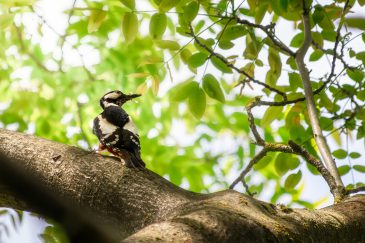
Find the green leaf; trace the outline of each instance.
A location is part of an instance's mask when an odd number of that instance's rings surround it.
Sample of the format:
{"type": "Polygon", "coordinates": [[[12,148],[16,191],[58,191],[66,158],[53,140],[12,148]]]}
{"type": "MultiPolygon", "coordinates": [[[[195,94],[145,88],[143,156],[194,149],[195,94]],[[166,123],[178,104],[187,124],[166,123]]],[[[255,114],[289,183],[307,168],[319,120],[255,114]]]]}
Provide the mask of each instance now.
{"type": "Polygon", "coordinates": [[[364,101],[365,99],[365,90],[360,90],[362,91],[359,91],[356,95],[359,100],[364,101]]]}
{"type": "Polygon", "coordinates": [[[263,63],[260,59],[256,59],[255,62],[256,65],[260,67],[263,67],[264,64],[263,63]]]}
{"type": "Polygon", "coordinates": [[[322,30],[322,32],[321,32],[324,39],[328,41],[335,42],[337,33],[335,32],[337,31],[331,30],[324,30],[326,29],[322,30]]]}
{"type": "Polygon", "coordinates": [[[68,243],[69,241],[65,232],[61,227],[56,224],[53,226],[47,226],[44,231],[41,235],[45,243],[68,243]]]}
{"type": "Polygon", "coordinates": [[[315,9],[312,16],[314,23],[318,24],[319,23],[322,21],[325,16],[326,13],[325,12],[322,6],[317,5],[316,4],[315,9]]]}
{"type": "Polygon", "coordinates": [[[289,57],[287,60],[286,64],[288,64],[293,70],[297,70],[298,69],[296,63],[295,59],[293,57],[289,57]]]}
{"type": "Polygon", "coordinates": [[[356,69],[352,71],[353,70],[347,69],[346,72],[349,77],[353,80],[357,82],[361,82],[363,80],[364,76],[364,72],[356,69]]]}
{"type": "Polygon", "coordinates": [[[219,83],[213,75],[209,74],[208,74],[203,77],[203,88],[207,95],[214,99],[215,99],[223,103],[225,102],[225,97],[223,92],[221,88],[219,83]]]}
{"type": "Polygon", "coordinates": [[[302,177],[302,172],[300,170],[296,173],[290,174],[286,179],[284,185],[285,190],[289,191],[295,188],[295,187],[300,181],[302,177]]]}
{"type": "Polygon", "coordinates": [[[258,56],[259,53],[262,46],[262,45],[255,40],[254,41],[250,35],[247,35],[246,38],[246,47],[244,51],[244,57],[251,60],[255,60],[258,56]]]}
{"type": "Polygon", "coordinates": [[[361,165],[354,165],[353,168],[354,169],[359,172],[365,173],[365,166],[361,165]]]}
{"type": "Polygon", "coordinates": [[[228,26],[220,32],[217,36],[218,40],[220,37],[220,41],[230,41],[238,38],[243,36],[247,34],[247,31],[245,27],[241,25],[232,25],[228,26]]]}
{"type": "Polygon", "coordinates": [[[13,14],[1,13],[0,16],[0,29],[4,30],[6,28],[12,25],[14,16],[13,14]]]}
{"type": "Polygon", "coordinates": [[[98,30],[102,23],[105,19],[106,15],[106,12],[102,10],[92,10],[89,18],[88,25],[88,31],[89,33],[94,32],[98,30]]]}
{"type": "Polygon", "coordinates": [[[191,51],[188,49],[184,48],[180,53],[181,60],[186,64],[188,64],[188,61],[189,59],[192,55],[191,51]]]}
{"type": "Polygon", "coordinates": [[[320,174],[317,169],[317,168],[312,165],[308,163],[306,163],[308,170],[314,175],[320,175],[320,174]]]}
{"type": "Polygon", "coordinates": [[[273,159],[274,158],[268,155],[263,158],[257,163],[253,166],[253,169],[256,170],[260,170],[266,167],[273,159]]]}
{"type": "Polygon", "coordinates": [[[175,41],[169,40],[156,40],[155,42],[158,47],[164,49],[174,50],[178,50],[180,49],[180,45],[175,41]]]}
{"type": "Polygon", "coordinates": [[[229,67],[221,60],[217,57],[216,56],[212,56],[211,59],[212,64],[219,70],[224,73],[232,73],[232,69],[229,67]]]}
{"type": "Polygon", "coordinates": [[[199,3],[195,2],[197,1],[192,1],[184,7],[184,17],[185,21],[190,22],[194,20],[198,13],[199,9],[199,3]]]}
{"type": "Polygon", "coordinates": [[[267,3],[262,3],[264,4],[260,4],[256,11],[255,16],[254,14],[255,18],[255,22],[256,24],[260,24],[262,21],[264,17],[267,12],[267,10],[269,6],[269,4],[267,3]]]}
{"type": "Polygon", "coordinates": [[[262,119],[261,120],[260,124],[262,127],[266,127],[270,125],[271,124],[273,120],[277,119],[282,112],[283,108],[282,106],[271,106],[267,108],[262,119]]]}
{"type": "Polygon", "coordinates": [[[204,92],[201,88],[197,87],[196,89],[192,90],[191,94],[189,95],[188,104],[189,109],[196,119],[201,119],[205,111],[206,105],[206,97],[204,92]]]}
{"type": "Polygon", "coordinates": [[[270,48],[268,57],[268,61],[270,66],[270,70],[267,72],[265,82],[270,85],[273,86],[275,86],[277,81],[279,78],[281,74],[281,69],[282,65],[280,57],[277,51],[272,48],[270,48]]]}
{"type": "Polygon", "coordinates": [[[302,81],[300,75],[298,73],[294,73],[295,72],[291,73],[288,73],[290,86],[292,91],[296,91],[298,89],[296,88],[302,87],[302,81]]]}
{"type": "Polygon", "coordinates": [[[342,176],[346,174],[350,171],[351,167],[348,165],[345,165],[338,167],[339,174],[342,176]]]}
{"type": "Polygon", "coordinates": [[[208,55],[204,53],[200,52],[194,54],[189,58],[188,63],[190,67],[196,68],[204,64],[206,61],[208,57],[208,55]]]}
{"type": "Polygon", "coordinates": [[[274,167],[275,165],[275,170],[279,176],[280,176],[284,175],[287,171],[297,168],[300,164],[300,162],[298,158],[292,155],[284,153],[281,153],[276,157],[274,167]]]}
{"type": "Polygon", "coordinates": [[[270,67],[273,71],[277,72],[281,72],[281,69],[282,65],[280,57],[278,52],[272,48],[269,51],[268,60],[270,67]]]}
{"type": "Polygon", "coordinates": [[[318,49],[314,51],[310,56],[309,60],[313,62],[319,60],[323,55],[324,54],[323,51],[322,51],[318,49]]]}
{"type": "Polygon", "coordinates": [[[288,0],[280,0],[280,5],[282,10],[285,12],[288,10],[288,6],[289,4],[288,0]]]}
{"type": "Polygon", "coordinates": [[[234,45],[235,44],[231,41],[224,40],[219,42],[219,47],[222,49],[226,50],[231,49],[234,45]]]}
{"type": "Polygon", "coordinates": [[[162,0],[159,5],[159,9],[163,12],[167,12],[168,11],[172,8],[176,6],[180,1],[181,0],[162,0]]]}
{"type": "Polygon", "coordinates": [[[124,16],[123,18],[122,29],[123,34],[127,43],[130,43],[135,39],[138,32],[138,20],[137,15],[133,13],[127,12],[124,16]]]}
{"type": "Polygon", "coordinates": [[[365,18],[355,17],[351,18],[347,18],[345,19],[347,24],[349,27],[356,28],[361,30],[365,30],[365,18]]]}
{"type": "Polygon", "coordinates": [[[15,7],[30,6],[34,4],[35,2],[35,0],[18,0],[8,1],[2,0],[1,2],[0,0],[0,4],[8,7],[15,7]]]}
{"type": "MultiPolygon", "coordinates": [[[[333,110],[334,112],[335,106],[331,100],[326,93],[324,93],[324,92],[320,94],[320,100],[324,108],[325,107],[328,111],[332,112],[333,110]]],[[[324,126],[326,126],[325,124],[324,126]]],[[[332,123],[333,125],[333,122],[332,123]]]]}
{"type": "Polygon", "coordinates": [[[323,130],[327,131],[331,131],[333,128],[333,119],[325,117],[320,117],[320,125],[323,130]]]}
{"type": "Polygon", "coordinates": [[[321,33],[317,32],[311,32],[312,40],[316,43],[321,47],[323,47],[323,37],[321,33]]]}
{"type": "Polygon", "coordinates": [[[134,10],[135,8],[135,0],[120,0],[122,3],[124,5],[130,9],[130,10],[134,10]]]}
{"type": "Polygon", "coordinates": [[[324,17],[318,24],[321,28],[329,31],[334,30],[335,27],[332,21],[325,12],[325,16],[324,17]]]}
{"type": "Polygon", "coordinates": [[[297,48],[298,48],[303,44],[304,40],[304,35],[302,31],[301,33],[299,33],[293,37],[293,39],[291,41],[290,46],[297,48]]]}
{"type": "MultiPolygon", "coordinates": [[[[248,76],[253,78],[254,76],[255,65],[251,62],[248,62],[241,70],[245,72],[248,76]]],[[[242,75],[245,76],[247,75],[242,75]]]]}
{"type": "Polygon", "coordinates": [[[165,14],[163,13],[154,13],[156,14],[152,15],[149,26],[149,31],[152,38],[156,39],[160,39],[164,33],[166,29],[167,25],[167,18],[165,14]]]}
{"type": "Polygon", "coordinates": [[[347,157],[347,153],[346,151],[342,149],[337,149],[339,150],[336,150],[333,152],[332,153],[333,156],[339,159],[343,159],[347,157]]]}
{"type": "Polygon", "coordinates": [[[177,85],[171,89],[170,96],[170,100],[174,102],[178,102],[182,101],[187,98],[191,94],[192,90],[194,90],[199,87],[198,83],[196,82],[192,82],[191,79],[177,85]]]}
{"type": "Polygon", "coordinates": [[[351,152],[349,155],[351,158],[356,159],[362,156],[361,155],[361,154],[357,152],[351,152]]]}

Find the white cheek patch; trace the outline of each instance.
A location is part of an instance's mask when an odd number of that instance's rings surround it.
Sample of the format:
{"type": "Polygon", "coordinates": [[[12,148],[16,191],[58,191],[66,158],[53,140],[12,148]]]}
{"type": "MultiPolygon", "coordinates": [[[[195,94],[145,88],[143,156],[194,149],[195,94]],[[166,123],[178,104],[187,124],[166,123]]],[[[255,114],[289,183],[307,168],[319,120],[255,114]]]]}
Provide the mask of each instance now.
{"type": "Polygon", "coordinates": [[[102,116],[99,116],[99,125],[100,129],[104,135],[106,134],[110,134],[114,132],[118,127],[113,125],[114,124],[109,123],[106,119],[102,118],[102,116]]]}
{"type": "Polygon", "coordinates": [[[104,107],[115,106],[119,106],[117,104],[106,102],[108,101],[103,101],[103,102],[104,107]]]}
{"type": "Polygon", "coordinates": [[[133,133],[134,134],[138,134],[138,130],[136,126],[132,120],[130,116],[129,118],[129,122],[125,124],[123,128],[133,133]]]}

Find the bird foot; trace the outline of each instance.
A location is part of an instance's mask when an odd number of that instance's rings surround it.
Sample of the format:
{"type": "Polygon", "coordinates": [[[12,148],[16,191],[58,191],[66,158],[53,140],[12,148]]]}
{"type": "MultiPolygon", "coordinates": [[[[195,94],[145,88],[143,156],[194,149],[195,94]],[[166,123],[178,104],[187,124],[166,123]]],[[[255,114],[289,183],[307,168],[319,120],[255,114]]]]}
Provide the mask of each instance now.
{"type": "Polygon", "coordinates": [[[95,152],[100,154],[100,153],[106,149],[106,147],[100,143],[99,144],[99,145],[97,149],[96,151],[95,149],[95,152]]]}

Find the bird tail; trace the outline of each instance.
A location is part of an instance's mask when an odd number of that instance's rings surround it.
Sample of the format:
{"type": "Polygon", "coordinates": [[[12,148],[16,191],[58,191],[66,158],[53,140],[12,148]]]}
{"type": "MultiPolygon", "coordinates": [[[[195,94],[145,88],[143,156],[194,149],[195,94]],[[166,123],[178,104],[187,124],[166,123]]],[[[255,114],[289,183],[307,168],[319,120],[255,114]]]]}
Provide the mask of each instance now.
{"type": "Polygon", "coordinates": [[[137,167],[135,168],[141,167],[145,167],[145,163],[144,162],[141,158],[139,153],[137,152],[133,152],[135,153],[130,153],[131,157],[130,160],[131,158],[131,163],[132,167],[137,167]]]}
{"type": "Polygon", "coordinates": [[[136,150],[135,152],[129,151],[123,149],[120,149],[116,150],[109,151],[118,157],[124,162],[127,167],[134,168],[138,168],[145,167],[145,165],[144,161],[140,158],[140,154],[136,150]]]}

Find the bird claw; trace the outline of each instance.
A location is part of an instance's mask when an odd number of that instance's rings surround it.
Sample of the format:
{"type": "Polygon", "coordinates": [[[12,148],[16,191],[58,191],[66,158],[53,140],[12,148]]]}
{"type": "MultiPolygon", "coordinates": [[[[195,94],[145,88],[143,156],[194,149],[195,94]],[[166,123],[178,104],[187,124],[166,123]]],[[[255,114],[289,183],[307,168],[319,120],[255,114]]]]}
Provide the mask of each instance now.
{"type": "Polygon", "coordinates": [[[100,143],[99,144],[99,145],[97,149],[95,150],[94,151],[99,154],[106,149],[106,147],[100,143]]]}

